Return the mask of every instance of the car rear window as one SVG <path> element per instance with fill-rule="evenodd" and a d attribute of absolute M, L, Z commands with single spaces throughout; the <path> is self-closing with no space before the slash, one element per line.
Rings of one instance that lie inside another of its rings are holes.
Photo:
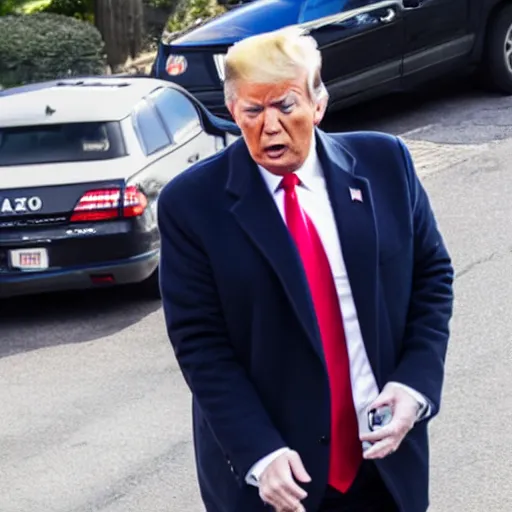
<path fill-rule="evenodd" d="M 120 124 L 116 122 L 87 122 L 85 123 L 76 123 L 0 128 L 0 166 L 71 162 L 111 159 L 127 155 L 123 141 Z"/>

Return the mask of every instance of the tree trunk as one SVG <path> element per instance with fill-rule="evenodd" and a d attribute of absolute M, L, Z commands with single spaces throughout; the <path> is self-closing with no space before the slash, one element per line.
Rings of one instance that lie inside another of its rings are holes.
<path fill-rule="evenodd" d="M 156 7 L 147 0 L 143 0 L 144 13 L 145 29 L 147 35 L 157 44 L 159 42 L 163 32 L 166 27 L 169 18 L 176 10 L 179 0 L 169 0 L 165 3 L 163 3 Z"/>
<path fill-rule="evenodd" d="M 102 35 L 105 44 L 107 56 L 107 61 L 113 72 L 120 66 L 124 64 L 129 57 L 133 58 L 142 50 L 143 28 L 144 24 L 142 0 L 94 0 L 94 10 L 95 24 Z"/>

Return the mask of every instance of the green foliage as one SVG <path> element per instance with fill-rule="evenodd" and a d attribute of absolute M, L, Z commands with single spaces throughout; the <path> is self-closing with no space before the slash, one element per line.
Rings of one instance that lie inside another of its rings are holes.
<path fill-rule="evenodd" d="M 0 16 L 12 14 L 30 14 L 42 12 L 59 14 L 89 21 L 93 21 L 94 0 L 0 0 Z M 169 1 L 167 0 L 151 0 L 154 1 Z"/>
<path fill-rule="evenodd" d="M 94 21 L 94 0 L 38 0 L 44 4 L 34 10 L 42 12 L 60 14 L 92 22 Z M 178 0 L 142 0 L 143 5 L 151 9 L 156 9 L 173 10 L 178 2 Z M 23 0 L 5 0 L 8 1 L 17 1 L 23 3 Z"/>
<path fill-rule="evenodd" d="M 94 18 L 94 0 L 52 0 L 50 4 L 46 8 L 42 9 L 42 12 L 59 14 L 87 21 L 93 22 Z"/>
<path fill-rule="evenodd" d="M 0 0 L 0 16 L 4 16 L 16 13 L 26 2 L 26 0 Z"/>
<path fill-rule="evenodd" d="M 106 67 L 103 42 L 99 31 L 91 24 L 72 18 L 55 14 L 40 13 L 39 14 L 0 17 L 0 84 L 7 87 L 71 76 L 104 74 Z"/>
<path fill-rule="evenodd" d="M 190 27 L 199 20 L 204 21 L 219 15 L 227 10 L 215 0 L 181 0 L 175 12 L 169 19 L 167 25 L 167 30 L 170 32 L 178 32 Z"/>
<path fill-rule="evenodd" d="M 24 4 L 18 11 L 19 14 L 30 14 L 40 12 L 44 9 L 50 4 L 52 0 L 29 0 L 29 1 L 24 3 Z"/>

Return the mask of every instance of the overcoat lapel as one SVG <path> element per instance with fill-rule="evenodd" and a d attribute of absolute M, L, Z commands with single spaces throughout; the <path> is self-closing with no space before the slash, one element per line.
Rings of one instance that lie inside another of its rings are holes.
<path fill-rule="evenodd" d="M 379 381 L 378 348 L 377 287 L 378 272 L 378 240 L 374 208 L 370 185 L 367 179 L 356 175 L 356 160 L 337 140 L 321 131 L 316 130 L 317 148 L 337 226 L 345 264 L 368 357 L 375 376 Z"/>
<path fill-rule="evenodd" d="M 230 165 L 227 191 L 236 198 L 230 210 L 238 223 L 275 271 L 298 318 L 318 355 L 324 363 L 323 351 L 312 303 L 308 290 L 306 279 L 298 252 L 278 209 L 244 143 L 241 140 L 234 144 L 230 157 Z"/>

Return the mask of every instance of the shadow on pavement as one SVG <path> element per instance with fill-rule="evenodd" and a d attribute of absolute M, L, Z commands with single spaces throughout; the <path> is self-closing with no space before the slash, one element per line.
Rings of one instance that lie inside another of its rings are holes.
<path fill-rule="evenodd" d="M 41 348 L 59 345 L 85 342 L 109 336 L 129 327 L 160 308 L 161 301 L 142 298 L 137 288 L 125 287 L 81 292 L 70 292 L 11 298 L 6 300 L 0 300 L 0 358 Z"/>

